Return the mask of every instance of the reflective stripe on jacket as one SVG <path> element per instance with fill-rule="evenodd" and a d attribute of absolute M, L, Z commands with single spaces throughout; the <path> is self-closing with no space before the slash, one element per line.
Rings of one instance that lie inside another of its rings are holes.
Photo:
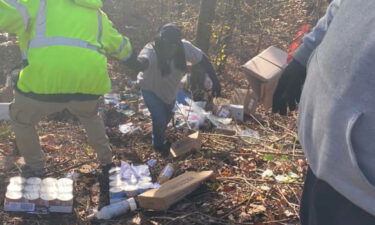
<path fill-rule="evenodd" d="M 17 34 L 24 58 L 28 60 L 28 66 L 21 71 L 17 86 L 22 92 L 40 94 L 85 94 L 102 95 L 110 90 L 110 81 L 107 70 L 107 60 L 106 55 L 110 55 L 124 61 L 130 56 L 132 49 L 130 42 L 127 38 L 119 34 L 105 14 L 99 9 L 102 5 L 101 0 L 6 0 L 0 0 L 0 30 Z"/>

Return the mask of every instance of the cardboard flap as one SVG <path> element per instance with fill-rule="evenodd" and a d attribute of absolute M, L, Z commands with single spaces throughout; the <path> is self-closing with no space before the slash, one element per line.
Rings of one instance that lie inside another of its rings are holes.
<path fill-rule="evenodd" d="M 262 82 L 268 82 L 274 79 L 281 72 L 281 68 L 280 68 L 274 64 L 258 56 L 256 56 L 245 64 L 242 67 L 247 75 L 252 76 L 258 79 Z"/>
<path fill-rule="evenodd" d="M 213 171 L 203 171 L 201 172 L 187 172 L 166 182 L 158 189 L 152 189 L 156 191 L 152 195 L 158 198 L 163 198 L 170 194 L 173 189 L 173 192 L 177 192 L 182 191 L 189 187 L 192 184 L 194 184 L 202 182 L 207 179 L 213 175 Z M 144 195 L 147 195 L 147 192 L 145 192 Z"/>
<path fill-rule="evenodd" d="M 202 142 L 199 135 L 199 132 L 194 132 L 194 133 L 189 135 L 189 136 L 178 141 L 173 143 L 171 147 L 170 151 L 173 157 L 178 157 L 184 155 L 189 152 L 193 150 L 200 150 L 201 146 L 202 146 Z"/>
<path fill-rule="evenodd" d="M 274 46 L 271 46 L 265 50 L 258 55 L 260 57 L 272 63 L 281 68 L 285 68 L 285 67 L 287 64 L 287 56 L 288 54 L 282 50 Z"/>
<path fill-rule="evenodd" d="M 196 189 L 201 183 L 209 178 L 213 175 L 213 171 L 203 171 L 201 172 L 187 172 L 166 182 L 158 189 L 152 189 L 143 193 L 138 195 L 138 199 L 140 207 L 148 209 L 161 210 L 165 210 L 169 208 L 173 204 Z"/>

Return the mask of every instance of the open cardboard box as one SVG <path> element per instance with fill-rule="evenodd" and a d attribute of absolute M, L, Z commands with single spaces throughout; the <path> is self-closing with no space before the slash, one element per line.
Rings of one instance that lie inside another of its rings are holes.
<path fill-rule="evenodd" d="M 243 65 L 242 68 L 249 82 L 252 89 L 258 98 L 260 104 L 263 104 L 266 109 L 270 108 L 272 105 L 272 100 L 275 89 L 279 78 L 286 66 L 287 53 L 280 49 L 271 45 L 270 47 L 265 50 L 258 55 L 253 58 Z"/>
<path fill-rule="evenodd" d="M 170 206 L 177 202 L 198 188 L 201 183 L 206 180 L 213 176 L 213 171 L 204 171 L 200 172 L 187 172 L 179 176 L 172 179 L 161 185 L 160 189 L 152 189 L 143 193 L 138 196 L 138 202 L 140 207 L 145 209 L 149 209 L 161 211 L 167 210 Z"/>
<path fill-rule="evenodd" d="M 184 155 L 190 152 L 194 151 L 198 151 L 201 149 L 202 143 L 199 133 L 200 132 L 195 132 L 180 140 L 172 144 L 171 147 L 170 151 L 172 156 L 176 158 Z"/>

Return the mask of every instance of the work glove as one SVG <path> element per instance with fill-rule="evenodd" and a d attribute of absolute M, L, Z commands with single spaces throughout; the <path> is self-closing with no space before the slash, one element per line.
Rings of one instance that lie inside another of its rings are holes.
<path fill-rule="evenodd" d="M 149 66 L 149 62 L 147 59 L 143 58 L 138 58 L 134 51 L 132 52 L 130 57 L 125 61 L 124 62 L 125 65 L 132 70 L 136 72 L 138 72 L 146 70 Z"/>
<path fill-rule="evenodd" d="M 288 64 L 288 65 L 285 69 L 280 78 L 273 96 L 272 113 L 278 113 L 281 115 L 287 115 L 287 109 L 289 108 L 290 111 L 295 111 L 297 103 L 299 103 L 303 85 L 305 81 L 306 77 L 306 67 L 302 65 L 294 59 Z"/>
<path fill-rule="evenodd" d="M 219 81 L 217 80 L 218 81 L 213 81 L 212 92 L 212 96 L 215 97 L 220 97 L 221 95 L 221 85 Z"/>

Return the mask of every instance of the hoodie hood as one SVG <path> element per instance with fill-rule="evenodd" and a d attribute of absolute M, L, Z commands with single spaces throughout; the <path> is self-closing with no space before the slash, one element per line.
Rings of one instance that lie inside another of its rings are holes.
<path fill-rule="evenodd" d="M 103 5 L 102 0 L 73 0 L 74 3 L 83 7 L 95 9 L 98 9 L 102 7 Z"/>

